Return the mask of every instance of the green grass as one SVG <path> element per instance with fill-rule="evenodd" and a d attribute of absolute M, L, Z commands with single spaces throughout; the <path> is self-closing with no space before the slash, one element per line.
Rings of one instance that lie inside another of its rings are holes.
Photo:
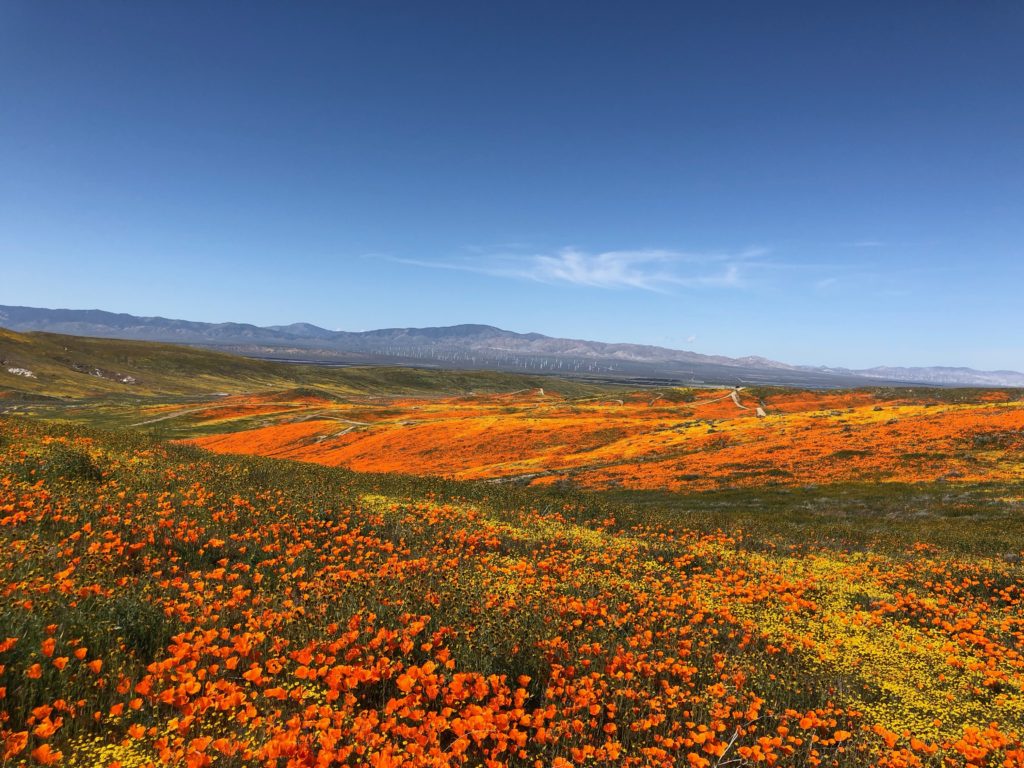
<path fill-rule="evenodd" d="M 110 429 L 0 416 L 0 478 L 8 478 L 5 577 L 10 589 L 0 601 L 0 626 L 19 641 L 0 671 L 12 723 L 26 724 L 34 708 L 60 697 L 88 700 L 88 708 L 57 737 L 70 757 L 97 734 L 110 746 L 123 743 L 123 721 L 90 722 L 89 711 L 107 711 L 120 700 L 111 681 L 142 679 L 152 663 L 168 659 L 174 638 L 230 637 L 250 627 L 261 627 L 259 659 L 325 640 L 328 626 L 372 613 L 381 626 L 400 627 L 411 614 L 430 614 L 431 627 L 455 627 L 445 642 L 458 669 L 487 675 L 528 676 L 531 707 L 556 694 L 555 670 L 588 663 L 610 686 L 606 698 L 622 708 L 623 741 L 647 739 L 628 730 L 677 678 L 652 679 L 640 699 L 617 696 L 622 680 L 603 673 L 622 647 L 643 667 L 686 650 L 698 693 L 719 682 L 719 661 L 749 672 L 752 690 L 767 694 L 770 729 L 784 708 L 819 709 L 838 699 L 876 707 L 876 712 L 945 712 L 944 684 L 921 690 L 906 708 L 876 683 L 893 678 L 885 652 L 930 616 L 901 606 L 876 631 L 814 619 L 819 610 L 846 616 L 843 599 L 872 615 L 890 595 L 932 596 L 936 572 L 955 583 L 962 605 L 972 607 L 974 590 L 996 609 L 1020 592 L 1016 565 L 1024 535 L 1024 487 L 1018 485 L 860 484 L 688 493 L 593 492 L 390 474 L 364 474 L 314 464 L 210 453 L 128 429 Z M 44 662 L 41 677 L 25 677 L 45 637 L 53 634 L 62 644 L 79 643 L 104 662 L 102 679 L 73 663 L 63 675 Z M 741 593 L 759 580 L 821 605 L 812 611 L 785 612 L 769 593 L 747 602 Z M 396 688 L 387 681 L 360 688 L 361 706 L 385 709 Z M 814 649 L 778 652 L 789 626 L 816 630 Z M 134 718 L 167 732 L 171 708 L 149 703 Z M 957 701 L 973 719 L 1001 690 L 980 690 Z M 711 719 L 699 697 L 689 710 L 669 710 L 666 724 Z M 53 590 L 54 572 L 75 563 L 77 591 Z M 861 552 L 871 552 L 872 571 L 850 586 L 843 568 L 861 563 Z M 844 661 L 859 649 L 833 640 L 867 643 L 864 669 Z M 423 663 L 427 650 L 410 642 L 403 664 Z M 199 715 L 202 733 L 221 734 L 216 714 Z M 869 765 L 869 755 L 852 752 L 837 765 Z M 1003 708 L 1000 722 L 1016 728 L 1020 715 Z M 32 512 L 18 516 L 24 500 L 33 500 Z M 537 567 L 526 583 L 519 566 Z M 325 589 L 320 575 L 341 574 Z M 84 757 L 71 766 L 101 764 Z M 913 569 L 922 556 L 934 565 Z M 547 765 L 553 753 L 537 748 Z"/>
<path fill-rule="evenodd" d="M 678 530 L 741 533 L 748 545 L 780 549 L 813 546 L 849 550 L 901 551 L 920 542 L 960 555 L 995 556 L 1019 552 L 1024 536 L 1024 483 L 953 484 L 941 482 L 915 483 L 843 483 L 817 486 L 748 488 L 679 493 L 660 491 L 592 491 L 566 486 L 529 486 L 508 482 L 468 481 L 394 473 L 365 473 L 301 462 L 248 456 L 212 454 L 192 446 L 171 444 L 166 448 L 174 455 L 193 455 L 208 463 L 241 469 L 254 487 L 296 492 L 301 488 L 329 486 L 350 489 L 354 497 L 373 492 L 391 497 L 467 501 L 485 506 L 500 515 L 518 516 L 523 509 L 569 508 L 574 522 L 595 526 L 612 517 L 615 529 L 624 530 L 639 524 Z M 104 429 L 94 425 L 48 423 L 36 428 L 59 435 L 93 436 L 141 451 L 164 444 L 159 430 L 147 435 L 138 430 Z M 60 456 L 58 465 L 71 467 L 75 457 Z M 23 427 L 30 419 L 8 417 L 12 423 Z M 89 472 L 75 464 L 74 477 Z"/>
<path fill-rule="evenodd" d="M 104 339 L 43 333 L 22 334 L 0 329 L 0 401 L 13 405 L 58 399 L 109 398 L 129 400 L 142 397 L 290 390 L 329 397 L 350 395 L 459 394 L 473 392 L 497 392 L 544 386 L 568 396 L 584 396 L 618 388 L 546 376 L 480 371 L 458 371 L 388 367 L 360 367 L 336 368 L 264 361 L 196 348 L 151 342 Z M 9 373 L 8 368 L 21 368 L 33 372 L 34 378 Z"/>

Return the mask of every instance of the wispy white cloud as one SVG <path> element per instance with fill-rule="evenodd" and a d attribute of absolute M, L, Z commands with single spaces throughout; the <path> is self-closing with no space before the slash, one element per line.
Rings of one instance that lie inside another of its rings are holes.
<path fill-rule="evenodd" d="M 389 257 L 393 261 L 429 268 L 455 270 L 553 284 L 567 284 L 606 289 L 636 289 L 665 293 L 675 287 L 736 287 L 742 284 L 744 266 L 766 253 L 766 249 L 754 248 L 737 253 L 694 253 L 660 249 L 612 251 L 589 253 L 577 248 L 567 247 L 551 253 L 481 255 L 466 259 L 447 261 L 432 261 Z"/>
<path fill-rule="evenodd" d="M 828 277 L 818 280 L 815 284 L 816 289 L 820 291 L 826 290 L 835 287 L 840 283 L 839 278 L 835 277 Z"/>
<path fill-rule="evenodd" d="M 867 239 L 861 240 L 839 243 L 843 247 L 856 248 L 876 248 L 885 247 L 889 244 L 879 240 Z"/>

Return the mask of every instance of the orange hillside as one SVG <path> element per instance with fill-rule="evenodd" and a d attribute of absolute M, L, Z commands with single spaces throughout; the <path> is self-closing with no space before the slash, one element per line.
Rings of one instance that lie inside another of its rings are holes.
<path fill-rule="evenodd" d="M 912 391 L 782 392 L 755 399 L 749 392 L 725 390 L 634 392 L 621 397 L 568 399 L 535 390 L 513 394 L 431 399 L 396 399 L 339 403 L 316 399 L 232 398 L 191 416 L 206 434 L 191 441 L 212 451 L 281 457 L 364 471 L 444 475 L 462 479 L 518 479 L 540 484 L 568 480 L 591 488 L 692 489 L 868 480 L 905 482 L 1010 480 L 1024 478 L 1024 401 L 1005 392 Z"/>

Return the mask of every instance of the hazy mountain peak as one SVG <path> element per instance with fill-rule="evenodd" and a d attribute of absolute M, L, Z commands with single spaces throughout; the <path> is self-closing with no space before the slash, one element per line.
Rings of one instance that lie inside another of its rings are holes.
<path fill-rule="evenodd" d="M 334 332 L 312 324 L 303 322 L 298 322 L 286 325 L 266 326 L 268 330 L 278 331 L 296 336 L 310 338 L 329 338 L 334 335 Z"/>
<path fill-rule="evenodd" d="M 265 327 L 241 323 L 208 323 L 89 310 L 45 309 L 0 305 L 0 324 L 17 331 L 45 331 L 76 335 L 169 342 L 223 349 L 251 356 L 352 363 L 416 365 L 473 369 L 483 368 L 670 383 L 776 384 L 809 387 L 843 387 L 901 383 L 1024 387 L 1024 374 L 1011 371 L 985 371 L 948 367 L 880 367 L 858 370 L 791 365 L 758 356 L 730 358 L 648 345 L 603 342 L 552 337 L 537 333 L 518 333 L 484 324 L 461 324 L 441 327 L 391 328 L 360 332 L 333 331 L 304 322 Z"/>

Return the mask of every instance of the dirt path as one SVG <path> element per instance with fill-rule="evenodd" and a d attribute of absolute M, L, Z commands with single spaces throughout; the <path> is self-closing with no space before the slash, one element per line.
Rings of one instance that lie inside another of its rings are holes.
<path fill-rule="evenodd" d="M 155 418 L 129 425 L 132 427 L 147 425 L 189 414 L 201 412 L 218 408 L 228 407 L 235 404 L 224 404 L 222 405 L 211 405 L 198 408 L 187 409 L 178 411 Z"/>
<path fill-rule="evenodd" d="M 749 408 L 741 403 L 739 399 L 738 389 L 734 389 L 729 395 L 737 407 L 744 410 L 749 410 Z"/>
<path fill-rule="evenodd" d="M 719 397 L 706 400 L 687 403 L 683 403 L 687 407 L 695 407 L 707 404 L 711 404 L 726 399 L 732 399 L 735 404 L 740 408 L 746 410 L 750 409 L 743 405 L 742 404 L 739 399 L 739 393 L 744 387 L 737 387 L 727 394 Z"/>

